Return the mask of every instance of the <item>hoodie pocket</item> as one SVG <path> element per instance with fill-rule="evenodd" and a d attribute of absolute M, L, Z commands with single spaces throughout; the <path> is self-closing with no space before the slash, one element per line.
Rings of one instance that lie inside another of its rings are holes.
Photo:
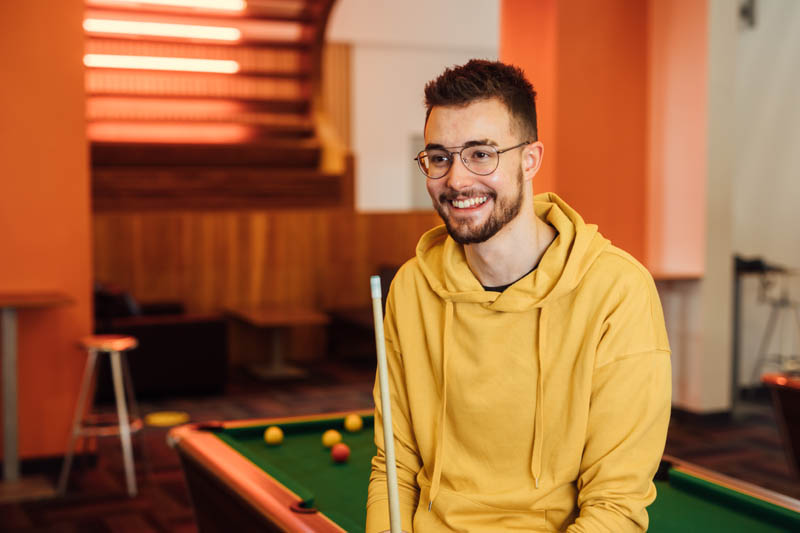
<path fill-rule="evenodd" d="M 429 511 L 429 487 L 420 483 L 420 499 L 414 518 L 414 533 L 441 533 L 445 531 L 464 533 L 493 533 L 510 531 L 545 532 L 557 531 L 548 524 L 545 510 L 529 509 L 509 509 L 488 504 L 440 487 L 436 500 Z"/>

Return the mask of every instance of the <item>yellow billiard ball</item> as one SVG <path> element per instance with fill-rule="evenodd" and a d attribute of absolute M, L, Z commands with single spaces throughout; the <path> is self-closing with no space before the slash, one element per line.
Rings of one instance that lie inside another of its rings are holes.
<path fill-rule="evenodd" d="M 326 447 L 331 448 L 336 444 L 342 441 L 342 435 L 337 430 L 331 429 L 325 432 L 322 437 L 322 444 Z"/>
<path fill-rule="evenodd" d="M 264 439 L 267 444 L 272 445 L 277 445 L 283 442 L 283 432 L 280 427 L 274 426 L 270 426 L 265 430 L 264 435 Z"/>
<path fill-rule="evenodd" d="M 347 431 L 351 432 L 355 432 L 360 431 L 363 427 L 363 423 L 362 419 L 359 415 L 355 414 L 350 414 L 345 417 L 344 422 L 344 426 Z"/>

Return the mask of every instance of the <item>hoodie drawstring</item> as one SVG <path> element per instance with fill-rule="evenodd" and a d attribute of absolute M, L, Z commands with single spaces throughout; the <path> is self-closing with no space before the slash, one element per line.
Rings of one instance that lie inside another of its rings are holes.
<path fill-rule="evenodd" d="M 535 483 L 535 488 L 539 489 L 539 482 L 542 470 L 543 425 L 543 367 L 542 360 L 544 356 L 544 351 L 543 332 L 545 331 L 544 314 L 544 308 L 541 308 L 539 315 L 539 325 L 537 333 L 538 340 L 537 375 L 536 394 L 534 418 L 534 434 L 531 466 L 531 470 Z"/>
<path fill-rule="evenodd" d="M 429 497 L 429 503 L 428 510 L 430 510 L 439 490 L 442 472 L 442 459 L 445 435 L 447 400 L 447 371 L 449 335 L 453 317 L 453 300 L 447 299 L 445 310 L 445 319 L 443 331 L 442 364 L 442 395 L 441 408 L 438 421 L 439 427 L 439 435 L 437 441 L 434 460 L 434 469 Z M 543 367 L 544 343 L 542 333 L 544 329 L 544 309 L 541 308 L 539 315 L 537 372 L 536 395 L 534 413 L 534 434 L 531 464 L 531 472 L 534 478 L 536 488 L 538 489 L 542 470 L 543 429 L 544 422 L 543 417 Z"/>
<path fill-rule="evenodd" d="M 447 360 L 450 329 L 453 317 L 453 302 L 449 299 L 446 300 L 444 328 L 443 327 L 442 365 L 442 395 L 441 408 L 438 422 L 439 426 L 439 434 L 436 447 L 434 461 L 434 469 L 429 497 L 429 504 L 428 509 L 430 512 L 434 499 L 438 493 L 441 479 L 442 469 L 442 464 L 443 446 L 445 435 L 445 422 L 447 402 Z"/>

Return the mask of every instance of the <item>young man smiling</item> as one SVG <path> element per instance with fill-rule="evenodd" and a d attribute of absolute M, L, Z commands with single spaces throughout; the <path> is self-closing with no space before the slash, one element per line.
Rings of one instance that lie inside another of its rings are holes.
<path fill-rule="evenodd" d="M 518 69 L 501 63 L 475 60 L 447 71 L 426 86 L 425 148 L 417 157 L 435 208 L 446 225 L 423 234 L 414 257 L 396 275 L 387 301 L 385 327 L 403 530 L 419 533 L 449 531 L 489 532 L 510 531 L 626 532 L 647 530 L 647 507 L 656 497 L 652 480 L 663 451 L 670 409 L 669 349 L 659 300 L 650 274 L 629 255 L 615 247 L 554 193 L 533 196 L 532 181 L 541 165 L 544 147 L 538 140 L 533 88 Z M 367 532 L 388 530 L 388 519 L 380 396 L 376 387 L 376 445 L 367 508 Z"/>

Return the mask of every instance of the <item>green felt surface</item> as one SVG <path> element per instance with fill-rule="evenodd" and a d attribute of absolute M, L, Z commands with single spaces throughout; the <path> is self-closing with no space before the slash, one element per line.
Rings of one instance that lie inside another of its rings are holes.
<path fill-rule="evenodd" d="M 314 506 L 346 531 L 365 531 L 367 491 L 372 458 L 375 453 L 372 417 L 364 417 L 364 429 L 354 434 L 343 430 L 343 419 L 295 422 L 278 425 L 284 430 L 284 442 L 277 446 L 268 446 L 263 439 L 263 433 L 267 426 L 255 426 L 231 429 L 221 432 L 216 435 L 295 493 L 308 505 Z M 321 435 L 328 429 L 336 429 L 342 433 L 343 441 L 350 447 L 351 453 L 348 463 L 340 464 L 331 461 L 330 450 L 321 444 Z"/>
<path fill-rule="evenodd" d="M 656 481 L 657 495 L 656 501 L 648 508 L 650 520 L 649 533 L 685 533 L 697 531 L 707 533 L 771 533 L 800 531 L 800 515 L 784 508 L 671 468 L 668 481 Z"/>
<path fill-rule="evenodd" d="M 342 419 L 305 421 L 280 424 L 285 436 L 283 444 L 269 447 L 263 440 L 263 433 L 267 426 L 254 426 L 224 430 L 216 435 L 297 494 L 306 504 L 317 508 L 346 531 L 364 531 L 366 518 L 365 511 L 371 458 L 375 454 L 372 417 L 364 417 L 364 430 L 350 434 L 343 429 Z M 669 469 L 669 481 L 656 480 L 657 499 L 648 509 L 650 520 L 649 533 L 689 533 L 693 532 L 716 533 L 770 533 L 800 531 L 800 514 L 673 469 Z M 326 429 L 338 429 L 351 450 L 349 462 L 337 465 L 330 459 L 330 450 L 321 445 L 321 437 Z"/>

